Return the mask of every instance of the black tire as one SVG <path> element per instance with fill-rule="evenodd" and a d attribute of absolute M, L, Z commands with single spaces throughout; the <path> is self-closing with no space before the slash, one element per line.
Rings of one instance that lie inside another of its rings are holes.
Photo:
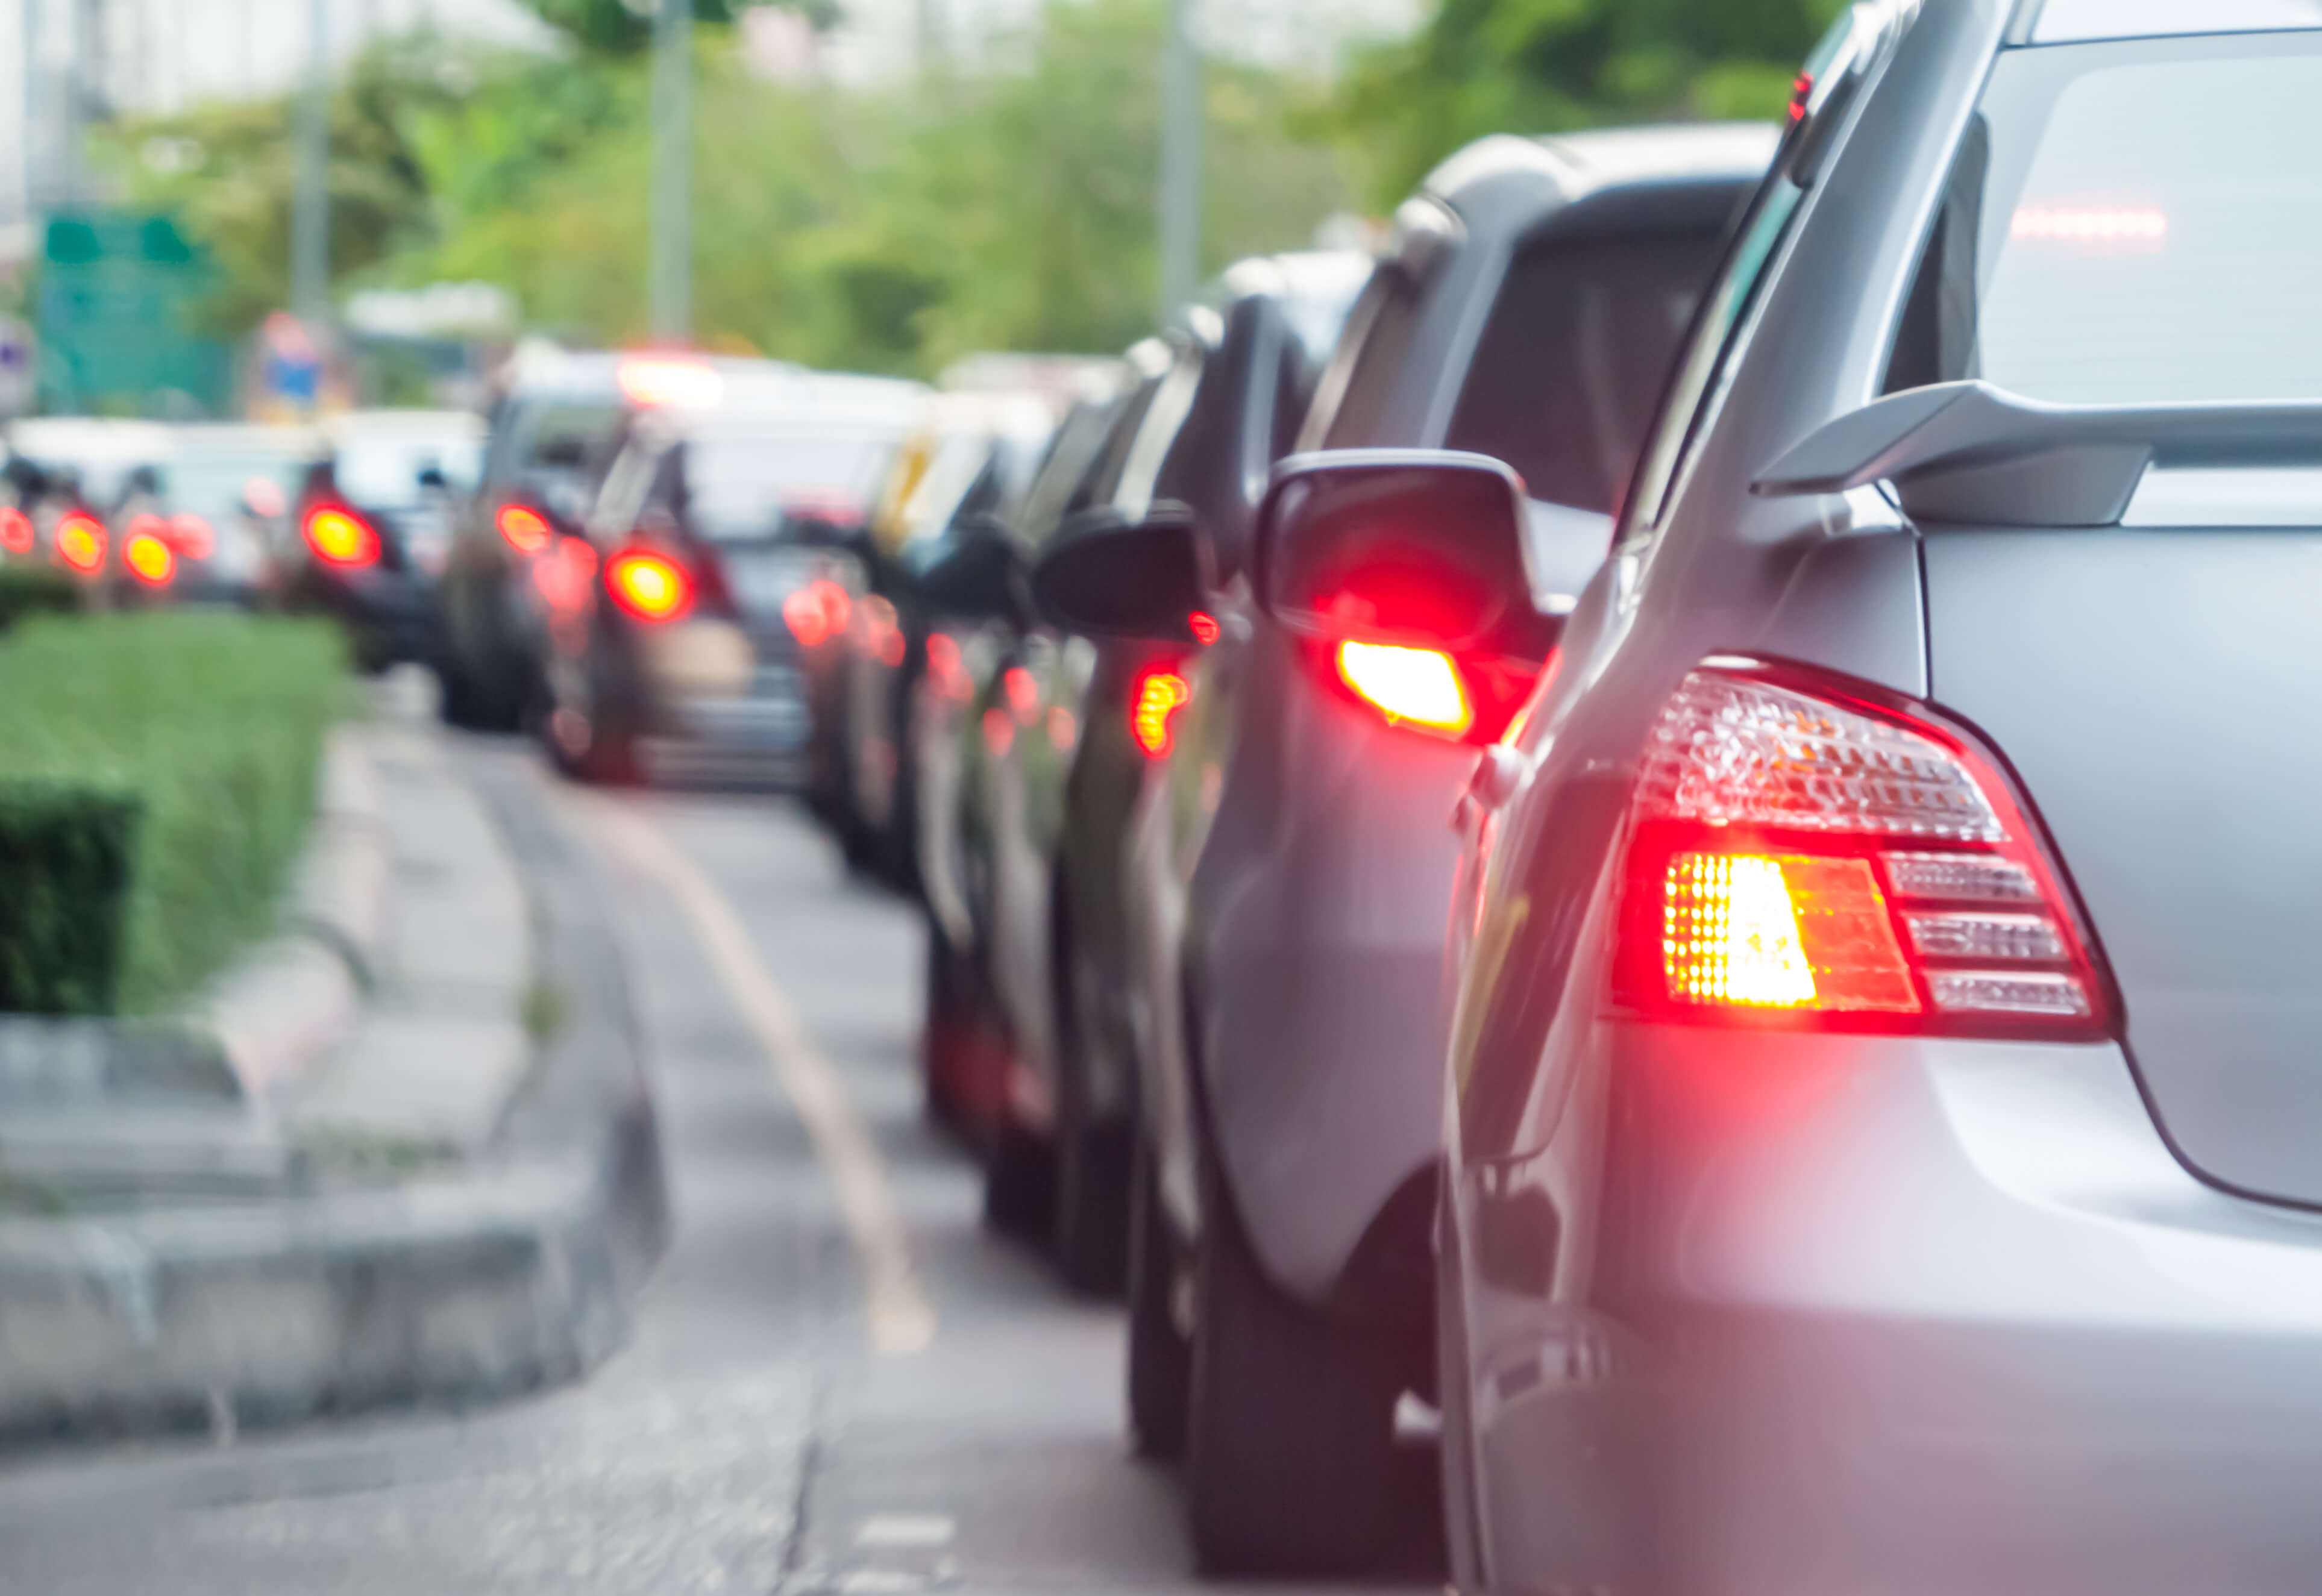
<path fill-rule="evenodd" d="M 987 1229 L 1013 1239 L 1037 1244 L 1043 1243 L 1054 1222 L 1055 1169 L 1053 1150 L 1047 1143 L 1020 1127 L 1007 1124 L 1001 1128 L 986 1163 L 983 1216 Z"/>
<path fill-rule="evenodd" d="M 1341 1575 L 1367 1569 L 1377 1553 L 1377 1529 L 1385 1520 L 1397 1389 L 1390 1357 L 1377 1341 L 1286 1298 L 1265 1275 L 1248 1243 L 1221 1180 L 1205 1163 L 1202 1234 L 1195 1254 L 1196 1309 L 1187 1444 L 1187 1491 L 1192 1537 L 1199 1566 L 1210 1575 Z"/>
<path fill-rule="evenodd" d="M 1067 907 L 1071 898 L 1060 879 L 1053 920 L 1056 938 L 1051 959 L 1056 1008 L 1057 1112 L 1054 1154 L 1055 1185 L 1052 1245 L 1060 1272 L 1074 1291 L 1108 1297 L 1121 1292 L 1127 1281 L 1135 1141 L 1131 1126 L 1121 1120 L 1094 1117 L 1089 1099 L 1087 1033 L 1081 1024 L 1078 974 Z"/>
<path fill-rule="evenodd" d="M 1436 1297 L 1438 1366 L 1437 1382 L 1441 1417 L 1440 1472 L 1445 1548 L 1451 1589 L 1462 1594 L 1484 1591 L 1485 1565 L 1477 1482 L 1473 1467 L 1474 1432 L 1468 1383 L 1467 1345 L 1463 1308 L 1458 1297 L 1461 1274 L 1453 1263 L 1439 1262 Z M 1449 1225 L 1449 1198 L 1438 1208 L 1437 1245 L 1438 1260 L 1450 1260 L 1456 1242 Z"/>
<path fill-rule="evenodd" d="M 992 1067 L 1000 1044 L 995 1018 L 979 973 L 967 957 L 950 947 L 939 926 L 928 924 L 924 1017 L 920 1042 L 920 1065 L 928 1117 L 970 1141 L 980 1140 L 983 1128 L 973 1123 L 968 1104 L 955 1089 L 963 1083 L 977 1081 Z"/>
<path fill-rule="evenodd" d="M 1129 1249 L 1128 1406 L 1132 1443 L 1140 1456 L 1174 1460 L 1184 1451 L 1191 1376 L 1191 1347 L 1175 1321 L 1174 1304 L 1182 1262 L 1163 1208 L 1153 1156 L 1141 1137 L 1138 1137 L 1133 1158 Z"/>

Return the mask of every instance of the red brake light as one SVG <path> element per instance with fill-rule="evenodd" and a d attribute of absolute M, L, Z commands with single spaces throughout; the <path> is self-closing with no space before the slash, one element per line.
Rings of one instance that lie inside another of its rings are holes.
<path fill-rule="evenodd" d="M 615 555 L 606 565 L 606 588 L 618 607 L 634 619 L 648 623 L 663 623 L 681 618 L 691 606 L 694 596 L 693 580 L 684 569 L 663 555 L 644 549 L 631 549 Z"/>
<path fill-rule="evenodd" d="M 123 562 L 137 579 L 147 587 L 160 588 L 169 584 L 175 573 L 176 556 L 164 538 L 154 531 L 135 529 L 133 522 L 133 529 L 123 544 Z M 158 518 L 140 516 L 139 521 L 151 520 L 160 524 Z"/>
<path fill-rule="evenodd" d="M 623 394 L 634 404 L 646 407 L 708 408 L 716 406 L 724 397 L 724 379 L 718 370 L 700 360 L 683 357 L 639 355 L 623 360 L 617 378 Z"/>
<path fill-rule="evenodd" d="M 163 539 L 186 558 L 197 561 L 206 561 L 214 554 L 215 544 L 215 534 L 209 523 L 201 515 L 191 513 L 180 513 L 170 517 Z"/>
<path fill-rule="evenodd" d="M 31 518 L 20 509 L 11 506 L 0 506 L 0 549 L 13 554 L 27 554 L 33 552 L 37 540 L 36 529 Z"/>
<path fill-rule="evenodd" d="M 1186 678 L 1174 670 L 1160 669 L 1147 671 L 1138 680 L 1131 708 L 1131 732 L 1136 743 L 1150 758 L 1167 756 L 1174 744 L 1175 715 L 1191 700 L 1192 688 Z"/>
<path fill-rule="evenodd" d="M 1220 626 L 1215 617 L 1206 613 L 1196 611 L 1189 615 L 1189 626 L 1198 643 L 1205 647 L 1216 643 L 1220 634 Z"/>
<path fill-rule="evenodd" d="M 1792 96 L 1787 107 L 1788 120 L 1794 123 L 1803 122 L 1808 114 L 1815 87 L 1815 79 L 1809 75 L 1802 73 L 1795 78 Z"/>
<path fill-rule="evenodd" d="M 1626 1005 L 1662 1017 L 1788 1017 L 1831 1028 L 2090 1035 L 2107 1028 L 2109 1001 L 2089 935 L 2011 783 L 1969 734 L 1927 714 L 1737 665 L 1694 671 L 1665 708 L 1642 761 L 1633 804 L 1617 985 Z"/>
<path fill-rule="evenodd" d="M 85 576 L 98 572 L 105 564 L 108 534 L 102 522 L 80 511 L 64 515 L 56 526 L 53 541 L 58 558 L 71 570 Z"/>
<path fill-rule="evenodd" d="M 1339 677 L 1356 694 L 1384 715 L 1391 724 L 1406 725 L 1455 737 L 1464 736 L 1474 724 L 1474 714 L 1458 667 L 1449 655 L 1440 651 L 1348 641 L 1338 645 L 1336 657 Z"/>
<path fill-rule="evenodd" d="M 544 517 L 527 506 L 514 503 L 503 505 L 495 517 L 495 525 L 503 539 L 515 552 L 526 556 L 535 555 L 548 547 L 553 536 L 552 530 Z"/>
<path fill-rule="evenodd" d="M 377 564 L 381 549 L 376 530 L 362 516 L 342 506 L 322 506 L 310 510 L 304 520 L 303 537 L 315 556 L 327 565 L 348 570 L 366 568 Z"/>
<path fill-rule="evenodd" d="M 827 578 L 817 579 L 787 595 L 782 606 L 784 621 L 801 647 L 811 649 L 846 631 L 852 612 L 852 597 L 841 583 Z"/>

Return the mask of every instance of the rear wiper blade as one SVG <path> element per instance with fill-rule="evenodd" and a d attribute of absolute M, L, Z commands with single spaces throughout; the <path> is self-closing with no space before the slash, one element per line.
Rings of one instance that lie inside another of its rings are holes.
<path fill-rule="evenodd" d="M 2028 399 L 1977 379 L 1905 390 L 1829 423 L 1790 450 L 1758 478 L 1751 490 L 1763 497 L 1841 492 L 1891 481 L 1904 509 L 1916 520 L 2044 527 L 2098 527 L 2116 524 L 2125 514 L 2148 467 L 2322 464 L 2322 403 L 2208 403 L 2175 406 L 2102 406 L 2056 405 Z"/>

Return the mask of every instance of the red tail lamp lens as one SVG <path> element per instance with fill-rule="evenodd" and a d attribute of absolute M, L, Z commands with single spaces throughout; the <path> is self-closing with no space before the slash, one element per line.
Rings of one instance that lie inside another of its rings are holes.
<path fill-rule="evenodd" d="M 133 531 L 123 544 L 123 561 L 134 578 L 146 586 L 155 588 L 167 586 L 175 575 L 176 555 L 163 537 L 151 531 Z"/>
<path fill-rule="evenodd" d="M 1175 717 L 1192 699 L 1191 683 L 1175 670 L 1158 670 L 1147 672 L 1140 679 L 1132 703 L 1131 729 L 1135 743 L 1149 757 L 1159 759 L 1170 753 L 1175 743 Z"/>
<path fill-rule="evenodd" d="M 327 565 L 347 569 L 360 569 L 376 565 L 381 550 L 376 531 L 363 517 L 344 507 L 325 506 L 310 511 L 304 521 L 303 536 L 315 555 Z"/>
<path fill-rule="evenodd" d="M 55 528 L 54 545 L 58 558 L 69 568 L 86 576 L 101 570 L 106 556 L 107 533 L 103 524 L 88 515 L 74 511 L 61 518 Z"/>
<path fill-rule="evenodd" d="M 513 551 L 521 555 L 531 556 L 543 552 L 552 540 L 552 530 L 544 517 L 535 511 L 522 505 L 510 504 L 501 506 L 495 519 L 496 529 Z"/>
<path fill-rule="evenodd" d="M 1695 671 L 1668 703 L 1650 740 L 1637 783 L 1617 983 L 1629 1007 L 1672 1017 L 1793 1017 L 1826 1028 L 2053 1035 L 2101 1032 L 2108 993 L 2080 918 L 2011 783 L 1967 734 L 1915 710 L 1853 697 L 1721 667 Z"/>
<path fill-rule="evenodd" d="M 1449 655 L 1439 651 L 1348 641 L 1338 644 L 1337 661 L 1340 678 L 1356 694 L 1384 715 L 1388 721 L 1457 737 L 1464 735 L 1474 723 L 1474 713 L 1457 665 Z"/>
<path fill-rule="evenodd" d="M 198 561 L 209 560 L 215 552 L 215 541 L 214 531 L 209 523 L 198 514 L 179 513 L 169 519 L 165 538 L 182 557 Z"/>
<path fill-rule="evenodd" d="M 670 559 L 650 551 L 630 550 L 616 555 L 606 566 L 606 586 L 617 606 L 635 620 L 649 623 L 664 623 L 680 618 L 690 608 L 695 596 L 692 579 L 686 570 Z"/>
<path fill-rule="evenodd" d="M 846 631 L 852 613 L 852 597 L 841 583 L 827 578 L 816 579 L 787 595 L 782 608 L 784 621 L 801 647 L 811 649 Z"/>
<path fill-rule="evenodd" d="M 1215 617 L 1206 613 L 1197 611 L 1189 615 L 1189 626 L 1196 641 L 1205 647 L 1216 643 L 1220 634 L 1220 626 Z"/>
<path fill-rule="evenodd" d="M 13 554 L 27 554 L 33 552 L 37 540 L 36 529 L 31 518 L 21 510 L 9 506 L 0 508 L 0 549 Z"/>

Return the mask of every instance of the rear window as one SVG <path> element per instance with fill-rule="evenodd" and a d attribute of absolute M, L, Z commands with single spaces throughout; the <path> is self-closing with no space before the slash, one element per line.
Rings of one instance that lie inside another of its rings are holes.
<path fill-rule="evenodd" d="M 1614 510 L 1716 258 L 1719 236 L 1714 230 L 1656 234 L 1544 239 L 1522 249 L 1510 268 L 1481 338 L 1445 442 L 1447 447 L 1495 456 L 1518 470 L 1532 497 L 1606 515 Z"/>
<path fill-rule="evenodd" d="M 2092 404 L 2322 399 L 2322 317 L 2315 314 L 2315 287 L 2322 279 L 2322 53 L 2313 34 L 2135 42 L 2014 52 L 2001 61 L 1956 164 L 1943 214 L 1900 334 L 1891 387 L 1977 377 L 2035 400 Z"/>
<path fill-rule="evenodd" d="M 895 438 L 882 435 L 791 433 L 711 435 L 697 438 L 687 445 L 686 479 L 688 524 L 695 535 L 719 542 L 756 540 L 774 536 L 783 512 L 793 506 L 834 506 L 862 512 L 867 506 L 899 444 Z"/>

